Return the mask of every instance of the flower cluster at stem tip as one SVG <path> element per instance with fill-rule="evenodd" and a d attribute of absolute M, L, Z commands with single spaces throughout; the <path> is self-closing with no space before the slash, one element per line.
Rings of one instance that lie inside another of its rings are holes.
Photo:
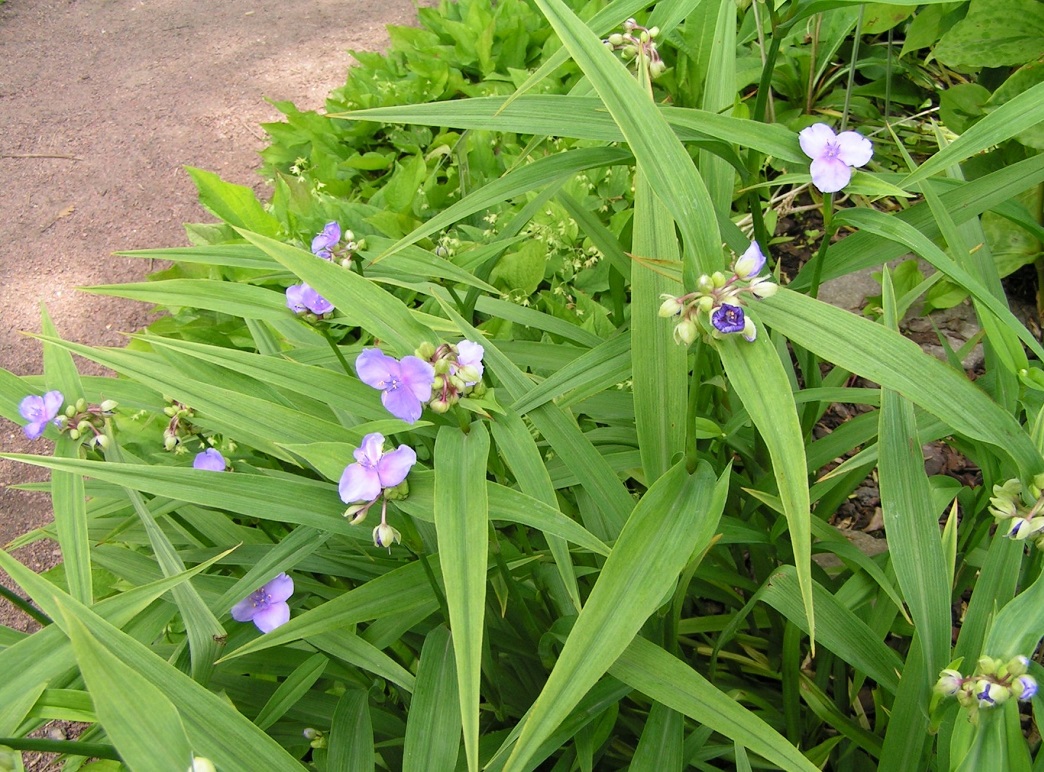
<path fill-rule="evenodd" d="M 1010 479 L 1002 485 L 994 485 L 989 509 L 991 514 L 997 519 L 998 528 L 1002 530 L 1006 537 L 1022 541 L 1032 540 L 1038 549 L 1044 550 L 1044 474 L 1038 474 L 1033 478 L 1026 491 L 1033 500 L 1029 505 L 1025 504 L 1023 487 L 1019 479 Z"/>
<path fill-rule="evenodd" d="M 1030 660 L 1026 657 L 1019 655 L 1005 661 L 986 656 L 980 657 L 972 674 L 965 676 L 952 666 L 943 670 L 934 688 L 939 695 L 946 697 L 956 697 L 959 703 L 974 715 L 979 709 L 987 709 L 1003 704 L 1013 697 L 1021 701 L 1028 701 L 1036 694 L 1038 686 L 1034 678 L 1027 674 Z"/>
<path fill-rule="evenodd" d="M 659 34 L 659 27 L 646 28 L 638 24 L 635 19 L 631 18 L 622 23 L 623 33 L 614 33 L 602 41 L 610 50 L 620 50 L 624 60 L 639 59 L 645 59 L 648 63 L 649 76 L 654 79 L 661 75 L 666 69 L 666 65 L 662 60 L 657 49 L 657 45 L 654 40 Z"/>
<path fill-rule="evenodd" d="M 312 239 L 311 250 L 317 257 L 332 262 L 338 262 L 342 267 L 349 268 L 357 251 L 365 247 L 365 240 L 356 241 L 354 233 L 350 230 L 342 231 L 340 224 L 332 220 Z M 334 310 L 334 305 L 306 283 L 300 283 L 286 289 L 286 304 L 295 314 L 304 315 L 313 321 L 328 315 Z"/>
<path fill-rule="evenodd" d="M 385 437 L 379 433 L 371 433 L 364 436 L 361 445 L 353 453 L 356 462 L 345 467 L 339 482 L 339 494 L 343 502 L 352 505 L 343 513 L 347 517 L 352 517 L 351 525 L 361 522 L 378 499 L 382 500 L 381 522 L 374 528 L 373 537 L 376 546 L 390 548 L 392 544 L 401 541 L 401 534 L 387 523 L 387 501 L 404 498 L 408 493 L 408 487 L 404 481 L 417 459 L 415 451 L 406 445 L 401 445 L 393 451 L 384 452 Z"/>
<path fill-rule="evenodd" d="M 65 400 L 61 391 L 53 390 L 41 395 L 28 395 L 19 403 L 19 414 L 28 422 L 23 428 L 26 437 L 32 440 L 39 439 L 49 422 L 72 440 L 87 439 L 89 445 L 104 449 L 108 447 L 109 438 L 104 431 L 108 419 L 118 407 L 118 403 L 112 400 L 106 400 L 97 405 L 88 403 L 85 399 L 81 398 L 61 410 Z"/>
<path fill-rule="evenodd" d="M 484 349 L 480 344 L 465 339 L 456 345 L 423 343 L 414 354 L 398 360 L 386 354 L 378 348 L 367 348 L 360 353 L 355 362 L 357 374 L 364 383 L 381 391 L 382 404 L 393 416 L 412 424 L 420 418 L 425 403 L 436 413 L 445 413 L 463 397 L 473 394 L 480 397 L 486 391 L 481 379 L 484 371 L 482 360 Z"/>
<path fill-rule="evenodd" d="M 666 318 L 680 318 L 674 330 L 674 339 L 678 344 L 690 345 L 702 330 L 716 338 L 739 333 L 747 340 L 753 342 L 757 334 L 754 323 L 745 313 L 742 306 L 742 295 L 747 292 L 757 299 L 771 297 L 779 287 L 770 277 L 758 277 L 767 260 L 756 241 L 752 241 L 747 250 L 733 262 L 731 276 L 721 272 L 698 277 L 696 291 L 678 297 L 668 294 L 663 295 L 659 315 Z"/>
<path fill-rule="evenodd" d="M 855 131 L 846 131 L 836 134 L 826 123 L 816 123 L 799 132 L 799 143 L 803 152 L 812 160 L 810 167 L 812 182 L 820 192 L 829 193 L 840 191 L 850 182 L 853 168 L 863 166 L 869 162 L 873 154 L 873 147 L 870 141 Z"/>

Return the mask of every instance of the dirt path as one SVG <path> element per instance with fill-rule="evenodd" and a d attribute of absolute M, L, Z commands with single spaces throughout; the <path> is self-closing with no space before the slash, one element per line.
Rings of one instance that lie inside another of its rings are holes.
<path fill-rule="evenodd" d="M 147 308 L 139 304 L 74 292 L 77 286 L 141 280 L 148 263 L 110 256 L 114 250 L 185 245 L 181 223 L 212 220 L 199 206 L 183 165 L 199 166 L 262 191 L 256 152 L 266 145 L 259 123 L 280 119 L 278 112 L 263 100 L 292 100 L 301 108 L 320 108 L 329 90 L 343 83 L 349 50 L 378 50 L 388 43 L 384 25 L 415 23 L 416 11 L 411 0 L 121 0 L 8 0 L 0 6 L 0 341 L 0 366 L 21 375 L 41 372 L 41 346 L 20 331 L 39 332 L 39 303 L 45 302 L 63 336 L 91 344 L 121 345 L 124 332 L 135 330 L 148 321 Z M 31 467 L 0 461 L 0 545 L 51 519 L 49 496 L 8 489 L 8 485 L 45 478 Z M 0 419 L 0 449 L 11 452 L 46 452 L 43 443 L 26 442 L 19 427 Z M 20 559 L 37 569 L 55 564 L 57 546 L 45 542 L 17 553 Z M 0 603 L 0 623 L 24 629 L 26 618 Z"/>

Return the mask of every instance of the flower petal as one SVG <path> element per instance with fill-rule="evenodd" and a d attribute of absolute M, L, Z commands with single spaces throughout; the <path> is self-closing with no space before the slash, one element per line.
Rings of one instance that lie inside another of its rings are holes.
<path fill-rule="evenodd" d="M 458 356 L 458 361 L 461 365 L 465 366 L 469 365 L 476 366 L 481 370 L 484 348 L 479 344 L 466 339 L 457 344 Z"/>
<path fill-rule="evenodd" d="M 421 415 L 423 411 L 422 403 L 408 388 L 401 387 L 384 391 L 381 398 L 384 406 L 392 415 L 408 423 L 414 423 Z M 428 392 L 430 396 L 430 385 Z"/>
<path fill-rule="evenodd" d="M 231 610 L 231 615 L 234 620 L 241 622 L 251 621 L 257 612 L 258 608 L 253 601 L 253 593 L 251 595 L 235 604 Z"/>
<path fill-rule="evenodd" d="M 290 620 L 290 609 L 288 604 L 284 602 L 278 602 L 265 605 L 259 609 L 252 619 L 255 624 L 262 633 L 268 633 Z"/>
<path fill-rule="evenodd" d="M 401 361 L 401 378 L 404 384 L 418 401 L 425 402 L 430 399 L 435 373 L 433 366 L 428 362 L 414 356 L 406 356 Z"/>
<path fill-rule="evenodd" d="M 25 434 L 28 439 L 34 440 L 40 437 L 48 421 L 42 420 L 40 421 L 32 422 L 23 428 Z"/>
<path fill-rule="evenodd" d="M 355 364 L 358 377 L 366 384 L 374 388 L 385 389 L 392 378 L 400 375 L 400 363 L 392 357 L 385 355 L 379 348 L 369 348 L 362 351 L 357 358 Z"/>
<path fill-rule="evenodd" d="M 376 466 L 382 456 L 385 437 L 379 433 L 376 432 L 367 434 L 363 438 L 360 447 L 353 452 L 355 459 L 362 464 L 366 464 L 370 466 Z"/>
<path fill-rule="evenodd" d="M 813 184 L 823 193 L 830 193 L 839 191 L 847 185 L 851 178 L 852 169 L 838 158 L 822 158 L 811 161 L 810 170 Z"/>
<path fill-rule="evenodd" d="M 265 584 L 262 589 L 268 594 L 270 602 L 283 602 L 290 598 L 294 591 L 294 580 L 285 573 L 281 573 Z"/>
<path fill-rule="evenodd" d="M 382 488 L 389 488 L 400 484 L 406 477 L 417 459 L 415 451 L 407 445 L 401 445 L 394 451 L 384 454 L 377 467 Z"/>
<path fill-rule="evenodd" d="M 307 309 L 304 300 L 304 292 L 306 285 L 299 284 L 286 288 L 286 302 L 288 307 L 295 313 L 302 313 Z"/>
<path fill-rule="evenodd" d="M 357 463 L 346 467 L 339 481 L 339 495 L 343 502 L 348 503 L 367 501 L 373 501 L 380 494 L 381 488 L 380 479 L 376 469 L 367 468 Z"/>
<path fill-rule="evenodd" d="M 799 132 L 799 143 L 803 152 L 812 159 L 821 158 L 828 150 L 829 144 L 836 140 L 836 135 L 829 125 L 822 123 L 816 123 Z"/>
<path fill-rule="evenodd" d="M 210 448 L 197 454 L 193 461 L 193 468 L 203 470 L 223 472 L 226 468 L 226 461 L 219 451 L 213 448 Z"/>
<path fill-rule="evenodd" d="M 43 403 L 47 419 L 50 420 L 56 416 L 63 403 L 64 399 L 62 392 L 57 390 L 52 390 L 43 395 Z"/>
<path fill-rule="evenodd" d="M 844 163 L 852 167 L 863 167 L 873 156 L 873 146 L 871 141 L 854 131 L 845 131 L 837 136 L 838 151 L 837 156 Z"/>
<path fill-rule="evenodd" d="M 19 412 L 22 417 L 29 421 L 37 421 L 43 417 L 45 409 L 44 399 L 37 395 L 28 395 L 19 403 Z"/>

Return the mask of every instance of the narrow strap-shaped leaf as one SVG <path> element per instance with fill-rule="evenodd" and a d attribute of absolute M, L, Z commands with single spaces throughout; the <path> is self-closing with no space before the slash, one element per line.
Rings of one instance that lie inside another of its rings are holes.
<path fill-rule="evenodd" d="M 635 421 L 645 478 L 650 485 L 670 468 L 677 454 L 683 453 L 685 449 L 688 372 L 688 357 L 685 347 L 677 345 L 671 338 L 667 327 L 659 316 L 662 294 L 677 294 L 678 284 L 662 275 L 638 265 L 631 272 L 631 314 L 630 355 L 632 368 Z M 681 264 L 673 218 L 657 198 L 640 164 L 635 175 L 635 206 L 632 250 L 636 254 Z"/>
<path fill-rule="evenodd" d="M 341 696 L 332 718 L 329 744 L 328 769 L 337 770 L 368 772 L 375 769 L 376 761 L 372 723 L 369 709 L 367 692 L 360 689 L 350 689 Z"/>
<path fill-rule="evenodd" d="M 566 393 L 594 383 L 601 390 L 626 378 L 631 371 L 631 345 L 627 336 L 617 335 L 603 342 L 556 372 L 542 383 L 529 391 L 509 407 L 513 412 L 523 414 Z"/>
<path fill-rule="evenodd" d="M 636 637 L 611 667 L 610 673 L 649 697 L 740 743 L 785 770 L 796 772 L 812 772 L 818 769 L 774 729 L 755 713 L 743 707 L 731 696 L 726 694 L 685 663 L 644 638 Z"/>
<path fill-rule="evenodd" d="M 896 391 L 941 419 L 957 431 L 995 446 L 1015 460 L 1024 476 L 1031 476 L 1044 468 L 1044 462 L 1031 439 L 1010 414 L 1002 409 L 980 389 L 952 368 L 928 355 L 915 343 L 869 320 L 782 287 L 775 296 L 757 304 L 757 317 L 799 345 L 848 370 Z"/>
<path fill-rule="evenodd" d="M 327 657 L 321 654 L 315 654 L 304 661 L 289 674 L 279 685 L 257 715 L 254 722 L 260 729 L 267 729 L 286 713 L 315 683 L 323 674 L 329 661 Z"/>
<path fill-rule="evenodd" d="M 764 441 L 771 457 L 773 471 L 790 534 L 800 592 L 814 647 L 815 628 L 812 598 L 810 502 L 807 478 L 804 440 L 788 378 L 777 353 L 767 335 L 763 332 L 751 343 L 738 336 L 719 341 L 717 348 L 731 384 Z"/>
<path fill-rule="evenodd" d="M 422 648 L 417 675 L 417 688 L 407 716 L 403 761 L 403 772 L 428 772 L 432 770 L 454 770 L 459 755 L 461 723 L 455 660 L 451 635 L 445 627 L 439 626 L 427 634 Z"/>
<path fill-rule="evenodd" d="M 727 489 L 727 476 L 716 483 L 709 466 L 701 464 L 693 476 L 687 473 L 683 462 L 658 479 L 633 510 L 569 636 L 546 684 L 531 708 L 504 770 L 522 770 L 541 744 L 620 655 L 675 582 L 693 553 L 706 547 L 718 525 Z"/>
<path fill-rule="evenodd" d="M 415 679 L 413 675 L 369 641 L 356 634 L 347 634 L 342 630 L 307 637 L 307 641 L 321 650 L 352 665 L 386 679 L 409 692 L 415 692 Z"/>
<path fill-rule="evenodd" d="M 83 292 L 126 298 L 167 307 L 186 307 L 213 310 L 247 319 L 276 321 L 292 318 L 292 311 L 287 307 L 285 294 L 254 285 L 235 282 L 200 279 L 170 279 L 161 281 L 80 287 Z"/>
<path fill-rule="evenodd" d="M 469 770 L 479 770 L 479 717 L 481 666 L 488 544 L 488 503 L 485 480 L 489 448 L 489 436 L 482 424 L 476 421 L 466 435 L 457 428 L 443 427 L 438 433 L 435 446 L 435 482 L 434 519 L 438 540 L 456 663 L 461 718 Z"/>
<path fill-rule="evenodd" d="M 631 767 L 636 770 L 647 769 L 662 772 L 680 771 L 684 769 L 684 715 L 669 708 L 662 703 L 655 702 L 649 712 L 647 720 L 631 763 Z M 627 656 L 626 650 L 621 659 Z"/>

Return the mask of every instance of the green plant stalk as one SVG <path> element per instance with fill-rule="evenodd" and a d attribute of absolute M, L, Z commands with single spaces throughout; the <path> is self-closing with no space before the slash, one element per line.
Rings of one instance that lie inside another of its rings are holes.
<path fill-rule="evenodd" d="M 321 329 L 323 337 L 329 345 L 342 367 L 345 373 L 350 377 L 354 377 L 354 374 L 350 368 L 348 363 L 331 335 L 328 327 L 324 325 Z"/>
<path fill-rule="evenodd" d="M 849 116 L 851 95 L 854 85 L 854 80 L 861 38 L 861 31 L 863 20 L 865 5 L 860 5 L 853 40 L 852 51 L 841 121 L 840 127 L 840 131 L 845 131 L 847 126 Z"/>
<path fill-rule="evenodd" d="M 71 756 L 91 757 L 122 761 L 116 749 L 111 745 L 103 743 L 88 743 L 76 741 L 60 741 L 30 738 L 9 737 L 0 739 L 0 746 L 6 746 L 14 750 L 64 754 Z"/>
<path fill-rule="evenodd" d="M 40 624 L 45 626 L 51 624 L 52 620 L 29 601 L 24 599 L 19 595 L 4 585 L 0 583 L 0 596 L 6 599 Z"/>
<path fill-rule="evenodd" d="M 833 193 L 825 193 L 823 199 L 822 209 L 823 223 L 823 232 L 820 247 L 815 256 L 809 294 L 810 298 L 817 298 L 819 286 L 821 281 L 822 271 L 830 241 L 832 237 Z"/>

